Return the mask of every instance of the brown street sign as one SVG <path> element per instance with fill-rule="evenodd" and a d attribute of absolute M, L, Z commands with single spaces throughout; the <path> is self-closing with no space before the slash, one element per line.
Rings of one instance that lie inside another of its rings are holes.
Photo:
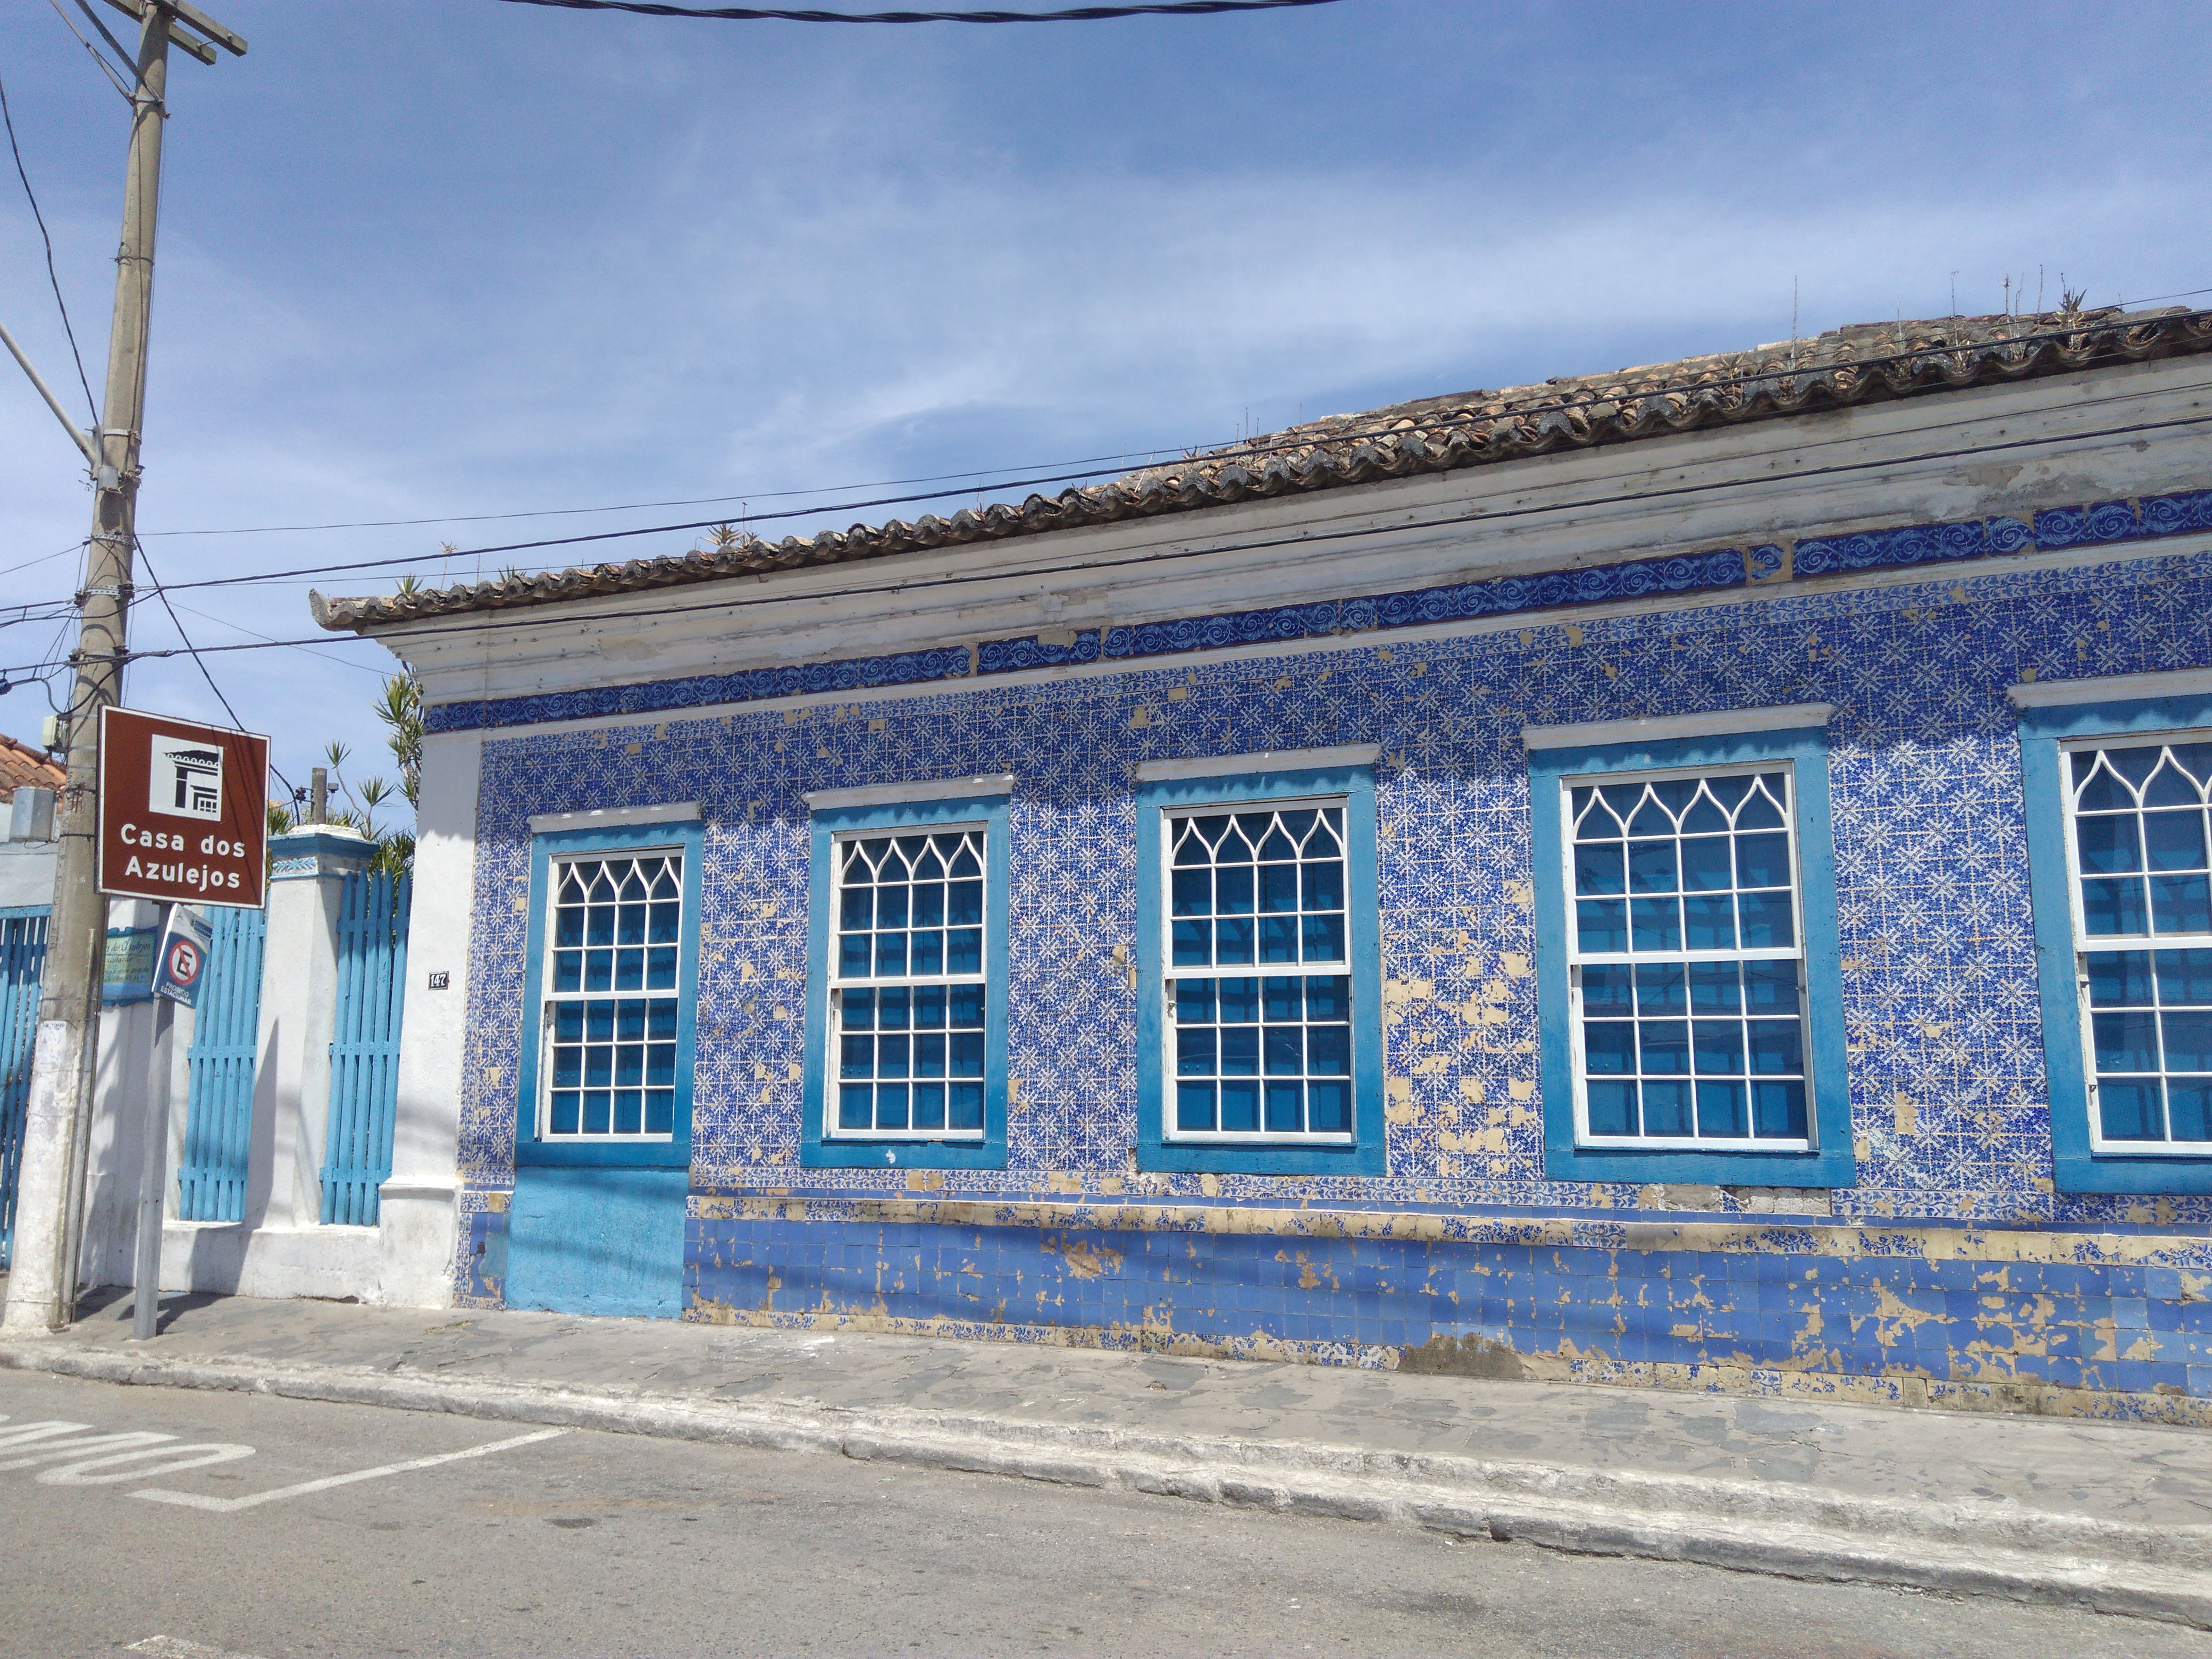
<path fill-rule="evenodd" d="M 103 710 L 100 762 L 99 890 L 110 895 L 231 908 L 261 908 L 264 902 L 267 823 L 266 789 L 269 739 L 261 736 L 112 707 Z"/>

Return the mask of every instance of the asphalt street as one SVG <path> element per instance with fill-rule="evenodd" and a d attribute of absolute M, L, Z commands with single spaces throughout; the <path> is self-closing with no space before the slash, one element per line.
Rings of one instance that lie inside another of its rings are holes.
<path fill-rule="evenodd" d="M 1565 1557 L 1525 1546 L 1456 1542 L 1407 1529 L 1235 1511 L 1154 1498 L 785 1454 L 246 1395 L 116 1387 L 6 1373 L 0 1388 L 0 1654 L 48 1656 L 139 1650 L 190 1659 L 228 1656 L 602 1654 L 1338 1654 L 1912 1656 L 2212 1656 L 2212 1634 L 2053 1608 L 1846 1585 L 1814 1584 L 1662 1563 Z"/>

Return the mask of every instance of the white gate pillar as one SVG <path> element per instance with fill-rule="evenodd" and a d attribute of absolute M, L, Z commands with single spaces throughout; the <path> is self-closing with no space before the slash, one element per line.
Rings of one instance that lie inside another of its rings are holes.
<path fill-rule="evenodd" d="M 402 1305 L 445 1308 L 452 1304 L 459 1237 L 459 1121 L 464 1066 L 481 739 L 475 732 L 431 736 L 423 745 L 408 959 L 398 1070 L 392 1172 L 379 1191 L 382 1253 L 381 1300 Z"/>
<path fill-rule="evenodd" d="M 337 931 L 344 874 L 367 867 L 374 845 L 354 830 L 324 824 L 270 838 L 270 866 L 245 1220 L 251 1229 L 315 1226 L 320 1220 L 320 1185 L 337 991 Z"/>

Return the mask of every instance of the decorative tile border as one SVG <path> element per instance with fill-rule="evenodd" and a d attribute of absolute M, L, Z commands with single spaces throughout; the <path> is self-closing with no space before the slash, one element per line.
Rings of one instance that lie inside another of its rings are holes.
<path fill-rule="evenodd" d="M 922 651 L 518 697 L 437 705 L 425 712 L 428 731 L 445 732 L 636 714 L 894 685 L 983 678 L 1036 669 L 1389 629 L 1646 597 L 1717 592 L 1778 580 L 1995 557 L 2029 550 L 2053 550 L 2212 530 L 2212 489 L 2038 511 L 2030 523 L 2011 517 L 1996 517 L 1765 544 L 1312 604 L 1079 632 L 1066 641 L 1030 635 Z"/>

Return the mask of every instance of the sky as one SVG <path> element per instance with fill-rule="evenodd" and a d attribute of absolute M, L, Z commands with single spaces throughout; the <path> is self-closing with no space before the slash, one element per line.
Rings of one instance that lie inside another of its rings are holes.
<path fill-rule="evenodd" d="M 252 49 L 211 68 L 173 57 L 139 518 L 148 574 L 167 585 L 386 559 L 383 568 L 176 591 L 134 611 L 136 648 L 307 638 L 308 586 L 333 593 L 688 549 L 696 532 L 534 551 L 474 551 L 522 539 L 728 516 L 772 535 L 975 503 L 973 486 L 1079 460 L 1166 453 L 1403 399 L 1662 361 L 1863 321 L 2002 310 L 2007 276 L 2055 307 L 2063 280 L 2101 305 L 2212 290 L 2208 14 L 2199 3 L 2052 4 L 1796 4 L 1359 0 L 1274 13 L 1012 27 L 848 27 L 644 18 L 475 0 L 205 0 Z M 0 0 L 0 75 L 91 386 L 102 386 L 128 111 L 47 0 Z M 7 606 L 67 599 L 77 583 L 90 503 L 80 459 L 27 381 L 0 359 L 0 670 L 52 661 L 57 623 L 7 623 Z M 209 653 L 199 661 L 293 783 L 340 740 L 351 778 L 392 771 L 372 708 L 390 653 L 342 636 L 323 644 Z M 81 419 L 84 403 L 22 185 L 0 156 L 0 316 Z M 131 705 L 230 724 L 201 669 L 182 655 L 132 665 Z M 834 510 L 886 481 L 957 476 L 966 494 L 897 508 Z M 0 696 L 0 730 L 34 741 L 58 680 Z M 708 497 L 707 506 L 578 512 Z"/>

